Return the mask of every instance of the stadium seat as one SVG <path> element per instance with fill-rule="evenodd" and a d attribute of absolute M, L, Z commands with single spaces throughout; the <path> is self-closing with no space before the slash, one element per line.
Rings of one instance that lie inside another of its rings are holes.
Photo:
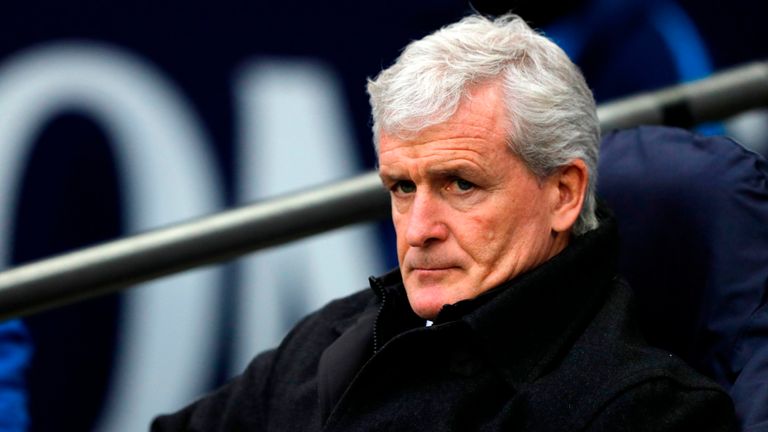
<path fill-rule="evenodd" d="M 680 356 L 699 371 L 713 378 L 731 393 L 743 431 L 768 431 L 768 240 L 768 165 L 765 159 L 726 137 L 703 137 L 682 129 L 647 126 L 608 133 L 603 139 L 598 177 L 598 194 L 614 211 L 617 216 L 621 238 L 620 270 L 636 291 L 643 332 L 650 342 Z"/>

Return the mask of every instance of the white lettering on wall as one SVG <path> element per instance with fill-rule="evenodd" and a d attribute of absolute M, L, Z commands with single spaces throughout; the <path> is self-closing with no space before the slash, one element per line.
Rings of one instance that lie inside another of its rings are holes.
<path fill-rule="evenodd" d="M 242 148 L 237 166 L 238 196 L 242 201 L 251 201 L 352 176 L 361 169 L 337 80 L 331 70 L 319 62 L 272 59 L 254 62 L 242 67 L 236 81 L 237 133 Z M 239 303 L 237 345 L 233 358 L 234 370 L 241 370 L 256 353 L 275 345 L 299 318 L 331 300 L 366 287 L 368 275 L 381 271 L 383 262 L 372 226 L 353 226 L 259 253 L 240 262 L 242 292 Z"/>
<path fill-rule="evenodd" d="M 177 88 L 149 63 L 115 47 L 89 42 L 50 43 L 19 53 L 0 66 L 0 265 L 7 266 L 18 182 L 35 137 L 56 114 L 73 110 L 88 116 L 105 131 L 113 148 L 123 194 L 127 232 L 138 232 L 221 210 L 223 188 L 204 127 Z M 273 58 L 248 63 L 236 73 L 234 92 L 236 115 L 236 194 L 243 203 L 355 175 L 360 167 L 337 80 L 332 70 L 317 62 Z M 204 391 L 214 371 L 222 290 L 222 269 L 191 271 L 128 291 L 110 390 L 96 431 L 145 431 L 154 415 L 180 409 Z M 255 353 L 276 344 L 298 318 L 332 299 L 364 287 L 368 274 L 381 272 L 383 265 L 375 232 L 371 226 L 355 226 L 269 250 L 241 260 L 235 313 L 234 346 L 231 370 L 239 373 Z"/>
<path fill-rule="evenodd" d="M 19 177 L 33 138 L 53 115 L 65 110 L 78 110 L 96 121 L 111 139 L 124 190 L 127 230 L 136 232 L 216 211 L 221 208 L 222 189 L 202 127 L 178 92 L 148 63 L 108 46 L 75 42 L 50 44 L 26 51 L 13 57 L 0 68 L 0 212 L 0 261 L 7 266 L 9 237 Z M 125 321 L 121 323 L 113 383 L 98 430 L 113 431 L 146 430 L 150 419 L 159 412 L 177 409 L 205 389 L 213 362 L 217 317 L 219 270 L 193 271 L 128 291 Z M 76 392 L 75 388 L 55 391 Z"/>

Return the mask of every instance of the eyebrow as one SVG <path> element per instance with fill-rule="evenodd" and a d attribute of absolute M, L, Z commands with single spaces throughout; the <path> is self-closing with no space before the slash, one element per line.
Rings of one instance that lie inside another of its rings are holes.
<path fill-rule="evenodd" d="M 431 167 L 427 169 L 427 175 L 431 177 L 465 177 L 470 175 L 479 170 L 462 166 L 457 166 L 455 167 Z"/>
<path fill-rule="evenodd" d="M 394 173 L 390 172 L 383 172 L 379 169 L 379 177 L 384 185 L 388 185 L 388 184 L 396 182 L 403 179 L 404 177 L 400 171 Z"/>
<path fill-rule="evenodd" d="M 454 178 L 452 177 L 464 178 L 481 176 L 488 173 L 483 167 L 463 161 L 450 160 L 441 162 L 426 168 L 426 176 L 434 178 Z M 379 175 L 383 183 L 394 182 L 406 179 L 409 179 L 408 170 L 396 167 L 392 167 L 383 170 L 380 166 Z"/>
<path fill-rule="evenodd" d="M 440 177 L 444 178 L 449 177 L 467 178 L 487 175 L 488 173 L 485 167 L 464 161 L 449 161 L 428 167 L 425 173 L 431 177 Z"/>
<path fill-rule="evenodd" d="M 448 163 L 429 167 L 426 170 L 426 175 L 430 177 L 439 177 L 443 178 L 448 177 L 458 177 L 462 178 L 470 176 L 482 175 L 486 172 L 481 167 L 465 164 Z M 406 170 L 392 169 L 394 170 L 379 171 L 379 176 L 383 181 L 390 180 L 399 180 L 408 177 Z"/>

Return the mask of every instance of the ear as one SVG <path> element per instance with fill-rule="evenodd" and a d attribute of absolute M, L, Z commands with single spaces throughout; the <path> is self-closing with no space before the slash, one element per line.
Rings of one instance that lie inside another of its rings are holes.
<path fill-rule="evenodd" d="M 550 179 L 553 183 L 553 189 L 554 197 L 553 201 L 551 226 L 553 233 L 568 232 L 575 223 L 581 211 L 583 204 L 589 177 L 588 171 L 585 163 L 581 159 L 576 159 L 565 166 L 560 168 Z"/>

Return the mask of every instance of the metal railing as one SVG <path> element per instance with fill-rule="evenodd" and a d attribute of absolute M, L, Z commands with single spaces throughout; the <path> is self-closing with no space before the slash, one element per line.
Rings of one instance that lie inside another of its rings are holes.
<path fill-rule="evenodd" d="M 0 319 L 24 315 L 123 289 L 155 278 L 226 260 L 251 252 L 351 224 L 389 216 L 389 199 L 374 171 L 345 181 L 257 203 L 188 222 L 136 235 L 14 268 L 0 273 Z M 723 119 L 749 109 L 768 106 L 768 62 L 758 62 L 728 70 L 699 81 L 630 97 L 599 106 L 598 113 L 603 131 L 643 124 L 662 124 L 688 127 L 702 122 Z"/>

